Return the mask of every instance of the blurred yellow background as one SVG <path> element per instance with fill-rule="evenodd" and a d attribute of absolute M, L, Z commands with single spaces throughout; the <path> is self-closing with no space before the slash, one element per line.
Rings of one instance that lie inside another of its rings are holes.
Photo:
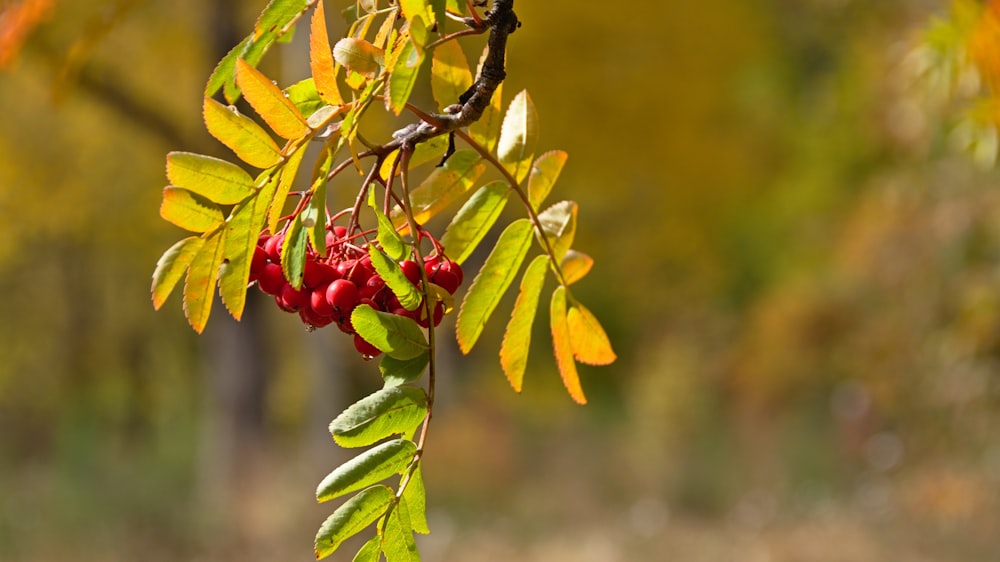
<path fill-rule="evenodd" d="M 505 102 L 527 87 L 539 111 L 542 149 L 566 149 L 571 157 L 552 196 L 582 205 L 576 247 L 597 259 L 593 273 L 573 288 L 606 326 L 620 356 L 612 367 L 581 369 L 590 406 L 576 407 L 561 388 L 541 321 L 523 395 L 511 392 L 496 361 L 502 321 L 464 358 L 449 337 L 425 463 L 432 534 L 419 542 L 426 561 L 987 561 L 1000 551 L 1000 194 L 995 167 L 996 131 L 952 118 L 950 99 L 922 80 L 921 36 L 932 16 L 948 17 L 949 2 L 924 0 L 679 1 L 639 0 L 617 4 L 519 1 L 514 5 L 524 25 L 510 39 Z M 0 371 L 0 561 L 243 561 L 310 560 L 314 531 L 334 507 L 315 505 L 314 486 L 348 454 L 334 446 L 325 426 L 343 407 L 379 386 L 378 375 L 334 329 L 306 333 L 297 318 L 280 313 L 257 291 L 242 325 L 217 310 L 201 338 L 187 328 L 176 296 L 157 314 L 149 301 L 150 276 L 157 258 L 181 233 L 157 217 L 167 150 L 226 155 L 200 123 L 202 87 L 216 60 L 250 30 L 264 2 L 172 0 L 27 0 L 0 3 L 0 14 L 33 4 L 45 16 L 23 43 L 0 34 Z M 274 49 L 261 67 L 286 86 L 308 75 L 306 29 L 302 26 L 291 43 Z M 979 59 L 996 52 L 996 28 L 979 27 Z M 332 36 L 344 33 L 339 1 L 327 1 Z M 965 15 L 979 22 L 978 4 L 968 0 Z M 478 53 L 483 39 L 473 38 L 466 52 Z M 332 560 L 351 560 L 350 545 Z"/>

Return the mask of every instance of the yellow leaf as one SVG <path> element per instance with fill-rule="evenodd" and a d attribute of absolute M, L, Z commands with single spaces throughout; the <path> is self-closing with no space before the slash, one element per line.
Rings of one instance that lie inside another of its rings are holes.
<path fill-rule="evenodd" d="M 531 339 L 531 328 L 536 315 L 539 296 L 545 280 L 545 273 L 548 267 L 548 256 L 540 255 L 533 260 L 525 271 L 511 317 L 504 334 L 500 352 L 500 362 L 503 370 L 515 392 L 521 392 L 524 373 L 526 368 Z"/>
<path fill-rule="evenodd" d="M 593 314 L 579 302 L 573 302 L 570 306 L 567 316 L 569 335 L 574 357 L 579 362 L 591 365 L 606 365 L 614 362 L 617 357 L 603 328 Z"/>
<path fill-rule="evenodd" d="M 302 137 L 311 132 L 304 117 L 294 105 L 281 91 L 277 86 L 256 69 L 248 64 L 242 58 L 237 60 L 236 67 L 236 80 L 245 98 L 263 120 L 280 136 L 287 139 L 296 139 Z"/>
<path fill-rule="evenodd" d="M 344 104 L 336 77 L 336 70 L 328 35 L 325 16 L 324 3 L 319 1 L 311 21 L 310 40 L 310 68 L 318 94 L 323 101 L 331 105 L 339 106 Z"/>
<path fill-rule="evenodd" d="M 233 107 L 227 107 L 206 96 L 203 109 L 205 123 L 210 134 L 231 150 L 243 161 L 257 168 L 268 168 L 279 163 L 282 158 L 279 148 L 265 130 L 252 120 L 242 115 Z"/>
<path fill-rule="evenodd" d="M 554 351 L 559 371 L 565 387 L 573 400 L 580 404 L 586 404 L 587 400 L 583 392 L 574 358 L 568 323 L 566 305 L 566 287 L 560 286 L 554 291 L 550 305 L 550 320 Z"/>
<path fill-rule="evenodd" d="M 442 110 L 449 105 L 459 103 L 459 98 L 474 82 L 464 53 L 458 41 L 449 41 L 437 46 L 433 51 L 431 84 L 433 96 Z"/>
<path fill-rule="evenodd" d="M 189 323 L 197 333 L 201 333 L 204 329 L 210 314 L 219 273 L 219 268 L 223 258 L 223 250 L 225 229 L 220 229 L 206 239 L 201 249 L 190 265 L 184 289 L 184 311 Z"/>
<path fill-rule="evenodd" d="M 221 210 L 217 205 L 185 189 L 169 186 L 164 189 L 160 212 L 162 218 L 180 227 L 193 232 L 204 233 L 221 226 L 225 220 Z"/>
<path fill-rule="evenodd" d="M 580 280 L 590 272 L 594 262 L 593 258 L 586 254 L 572 249 L 567 252 L 560 265 L 564 283 L 568 286 Z"/>

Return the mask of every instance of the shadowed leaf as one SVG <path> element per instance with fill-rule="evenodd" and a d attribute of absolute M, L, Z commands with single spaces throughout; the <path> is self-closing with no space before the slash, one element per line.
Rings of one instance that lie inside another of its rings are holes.
<path fill-rule="evenodd" d="M 317 487 L 317 501 L 323 502 L 369 486 L 400 472 L 410 463 L 416 451 L 416 445 L 411 441 L 404 439 L 395 439 L 381 444 L 355 457 L 336 468 Z"/>
<path fill-rule="evenodd" d="M 459 102 L 459 98 L 474 82 L 463 50 L 457 41 L 448 41 L 434 48 L 432 59 L 431 78 L 432 94 L 440 109 Z"/>
<path fill-rule="evenodd" d="M 373 523 L 384 514 L 394 499 L 393 490 L 380 484 L 361 491 L 338 508 L 321 526 L 315 538 L 315 553 L 318 560 L 331 554 L 347 539 L 355 535 Z"/>
<path fill-rule="evenodd" d="M 330 431 L 335 441 L 343 447 L 365 447 L 392 435 L 406 435 L 413 431 L 423 420 L 426 413 L 427 396 L 421 387 L 399 386 L 380 390 L 351 405 L 330 423 Z"/>

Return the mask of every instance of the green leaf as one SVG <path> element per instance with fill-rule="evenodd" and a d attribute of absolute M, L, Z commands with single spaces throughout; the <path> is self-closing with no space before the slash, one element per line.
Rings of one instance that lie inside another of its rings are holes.
<path fill-rule="evenodd" d="M 407 485 L 402 495 L 407 504 L 412 530 L 418 533 L 425 534 L 430 533 L 426 517 L 426 495 L 421 466 L 419 464 L 413 472 Z"/>
<path fill-rule="evenodd" d="M 391 222 L 385 215 L 377 205 L 372 204 L 371 206 L 376 215 L 378 228 L 377 235 L 377 239 L 380 246 L 387 256 L 397 261 L 403 259 L 406 253 L 407 247 Z"/>
<path fill-rule="evenodd" d="M 381 553 L 381 536 L 375 535 L 365 543 L 355 556 L 352 562 L 379 562 Z"/>
<path fill-rule="evenodd" d="M 570 249 L 562 260 L 560 267 L 562 274 L 563 280 L 567 286 L 577 282 L 589 273 L 594 263 L 594 259 L 587 254 Z"/>
<path fill-rule="evenodd" d="M 385 312 L 378 311 L 367 305 L 360 305 L 355 308 L 351 316 L 351 323 L 356 332 L 367 341 L 385 353 L 399 359 L 411 359 L 423 353 L 429 348 L 423 332 L 417 323 L 411 318 Z"/>
<path fill-rule="evenodd" d="M 154 272 L 151 290 L 154 309 L 159 310 L 172 292 L 178 282 L 200 251 L 204 243 L 204 239 L 194 236 L 179 241 L 166 250 L 158 261 Z"/>
<path fill-rule="evenodd" d="M 221 228 L 206 239 L 203 246 L 189 267 L 184 289 L 184 311 L 189 323 L 197 333 L 201 333 L 204 329 L 210 314 L 219 272 L 219 266 L 222 260 L 225 230 Z"/>
<path fill-rule="evenodd" d="M 473 347 L 480 336 L 486 323 L 519 270 L 531 243 L 532 223 L 527 219 L 520 219 L 510 224 L 501 234 L 494 248 L 467 292 L 458 315 L 456 329 L 459 346 L 463 353 L 468 353 Z"/>
<path fill-rule="evenodd" d="M 327 191 L 328 187 L 327 176 L 333 165 L 335 151 L 328 146 L 324 153 L 324 157 L 318 160 L 313 172 L 313 176 L 310 191 L 312 195 L 307 207 L 300 214 L 303 225 L 307 231 L 309 240 L 314 250 L 322 257 L 326 257 L 327 253 L 326 243 L 327 203 Z"/>
<path fill-rule="evenodd" d="M 550 193 L 562 170 L 568 157 L 566 151 L 557 150 L 544 153 L 534 161 L 528 180 L 527 189 L 529 199 L 533 208 L 537 210 L 545 199 Z"/>
<path fill-rule="evenodd" d="M 466 2 L 463 0 L 446 0 L 446 6 L 447 10 L 457 14 L 461 15 L 465 13 L 466 6 Z"/>
<path fill-rule="evenodd" d="M 228 103 L 232 104 L 238 99 L 240 93 L 235 84 L 235 70 L 236 60 L 246 55 L 255 41 L 252 34 L 245 38 L 225 55 L 214 69 L 207 82 L 204 94 L 205 97 L 212 97 L 221 89 L 225 88 L 225 97 Z M 259 57 L 256 62 L 260 61 Z"/>
<path fill-rule="evenodd" d="M 378 73 L 384 61 L 384 52 L 367 40 L 351 37 L 346 37 L 339 40 L 333 48 L 333 56 L 336 62 L 356 73 L 368 76 Z"/>
<path fill-rule="evenodd" d="M 404 439 L 396 439 L 381 444 L 355 457 L 333 470 L 317 487 L 317 501 L 324 502 L 357 490 L 365 488 L 393 475 L 398 474 L 408 466 L 416 452 L 417 447 L 412 441 Z"/>
<path fill-rule="evenodd" d="M 254 189 L 253 181 L 250 175 L 240 167 L 227 161 L 203 155 L 184 152 L 170 152 L 167 156 L 167 178 L 172 185 L 186 189 L 216 203 L 224 205 L 236 204 L 252 194 Z"/>
<path fill-rule="evenodd" d="M 304 144 L 290 156 L 286 163 L 281 169 L 279 182 L 269 204 L 267 224 L 269 233 L 276 233 L 279 221 L 283 214 L 286 201 L 291 188 L 296 178 L 301 163 L 306 151 L 307 145 Z"/>
<path fill-rule="evenodd" d="M 563 201 L 554 204 L 538 215 L 543 231 L 551 246 L 555 259 L 561 261 L 569 250 L 575 237 L 577 222 L 578 205 L 572 201 Z"/>
<path fill-rule="evenodd" d="M 315 538 L 315 553 L 318 560 L 331 554 L 347 539 L 355 535 L 373 523 L 385 513 L 394 500 L 394 492 L 389 488 L 382 485 L 376 485 L 361 491 L 342 505 L 322 524 Z"/>
<path fill-rule="evenodd" d="M 308 232 L 303 226 L 301 213 L 294 217 L 285 233 L 285 237 L 281 250 L 281 267 L 286 280 L 296 289 L 301 288 L 303 278 L 308 242 Z"/>
<path fill-rule="evenodd" d="M 574 357 L 579 362 L 591 365 L 607 365 L 613 363 L 617 357 L 613 350 L 609 339 L 599 321 L 588 309 L 578 302 L 572 301 L 567 316 L 567 325 Z"/>
<path fill-rule="evenodd" d="M 406 41 L 395 60 L 388 82 L 386 93 L 386 108 L 392 110 L 397 116 L 401 113 L 410 97 L 417 80 L 420 68 L 424 59 L 424 53 L 417 48 L 412 39 Z"/>
<path fill-rule="evenodd" d="M 285 92 L 288 98 L 307 119 L 319 109 L 328 105 L 321 98 L 316 88 L 314 79 L 310 77 L 300 81 L 287 88 Z"/>
<path fill-rule="evenodd" d="M 234 208 L 226 225 L 226 236 L 224 248 L 224 259 L 226 264 L 222 271 L 219 285 L 221 300 L 234 318 L 240 320 L 245 307 L 247 287 L 252 259 L 269 204 L 277 187 L 278 179 L 272 175 L 268 177 L 265 184 L 255 196 L 245 201 Z"/>
<path fill-rule="evenodd" d="M 408 386 L 398 386 L 377 391 L 350 406 L 330 423 L 330 431 L 335 441 L 342 447 L 362 447 L 370 445 L 392 435 L 406 435 L 415 430 L 424 419 L 426 412 L 427 396 L 422 388 Z"/>
<path fill-rule="evenodd" d="M 448 41 L 434 48 L 432 59 L 431 78 L 432 94 L 440 109 L 459 102 L 459 98 L 474 82 L 463 50 L 458 41 Z"/>
<path fill-rule="evenodd" d="M 388 355 L 384 355 L 380 362 L 379 367 L 385 383 L 385 388 L 388 388 L 414 382 L 419 379 L 428 366 L 430 357 L 428 352 L 410 359 L 404 360 L 397 359 Z"/>
<path fill-rule="evenodd" d="M 399 301 L 401 306 L 408 311 L 416 310 L 421 305 L 422 295 L 404 274 L 399 264 L 387 256 L 376 247 L 369 245 L 369 253 L 372 264 L 376 271 Z"/>
<path fill-rule="evenodd" d="M 225 219 L 219 206 L 205 198 L 178 187 L 169 186 L 164 188 L 160 212 L 162 218 L 186 230 L 202 233 L 211 231 L 222 225 Z"/>
<path fill-rule="evenodd" d="M 453 154 L 443 166 L 435 169 L 418 187 L 410 192 L 410 201 L 414 216 L 418 224 L 423 224 L 436 214 L 461 198 L 484 172 L 486 167 L 476 152 L 471 150 L 460 150 Z M 404 235 L 409 233 L 406 218 L 400 207 L 395 207 L 390 215 L 394 226 Z"/>
<path fill-rule="evenodd" d="M 510 191 L 506 181 L 498 180 L 482 187 L 474 193 L 453 218 L 441 240 L 449 258 L 460 264 L 469 257 L 498 219 L 508 200 Z"/>
<path fill-rule="evenodd" d="M 294 24 L 305 12 L 314 1 L 306 0 L 271 0 L 261 13 L 256 22 L 254 34 L 255 38 L 259 38 L 270 35 L 280 36 L 291 30 Z"/>
<path fill-rule="evenodd" d="M 382 549 L 386 557 L 387 562 L 420 562 L 420 557 L 415 542 L 409 516 L 408 509 L 405 499 L 401 497 L 393 510 L 389 513 L 382 539 Z"/>
<path fill-rule="evenodd" d="M 497 152 L 500 161 L 519 183 L 525 178 L 530 170 L 538 135 L 538 116 L 532 101 L 525 89 L 517 94 L 511 103 L 503 120 Z"/>
<path fill-rule="evenodd" d="M 294 105 L 275 84 L 260 72 L 242 59 L 238 59 L 236 65 L 236 80 L 241 89 L 246 100 L 275 133 L 286 139 L 298 139 L 310 133 L 305 118 Z"/>
<path fill-rule="evenodd" d="M 531 340 L 531 331 L 549 262 L 548 255 L 539 255 L 529 264 L 522 279 L 518 296 L 511 317 L 504 334 L 500 352 L 500 362 L 503 370 L 513 389 L 521 393 Z"/>
<path fill-rule="evenodd" d="M 484 111 L 479 120 L 469 125 L 469 135 L 489 152 L 493 152 L 497 145 L 499 139 L 502 117 L 502 99 L 503 83 L 501 82 L 494 92 L 489 105 Z M 477 73 L 481 72 L 483 62 L 488 52 L 488 47 L 486 47 L 481 57 Z"/>
<path fill-rule="evenodd" d="M 582 405 L 587 403 L 580 381 L 574 358 L 569 326 L 567 319 L 567 292 L 565 286 L 559 286 L 553 293 L 550 305 L 550 322 L 555 356 L 559 372 L 565 387 L 573 400 Z"/>
<path fill-rule="evenodd" d="M 282 157 L 278 147 L 264 129 L 247 117 L 242 115 L 233 107 L 227 107 L 209 98 L 205 98 L 203 110 L 206 126 L 210 134 L 235 153 L 240 159 L 257 168 L 268 168 L 279 163 Z"/>

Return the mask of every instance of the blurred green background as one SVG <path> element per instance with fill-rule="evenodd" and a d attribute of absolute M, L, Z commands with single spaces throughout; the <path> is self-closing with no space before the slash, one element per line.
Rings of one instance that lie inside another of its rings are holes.
<path fill-rule="evenodd" d="M 947 1 L 771 0 L 638 0 L 619 4 L 518 1 L 523 27 L 511 36 L 506 100 L 527 87 L 541 115 L 542 149 L 566 149 L 571 156 L 553 195 L 582 205 L 576 248 L 595 256 L 595 270 L 574 289 L 605 324 L 621 358 L 611 367 L 582 369 L 590 406 L 574 406 L 561 387 L 541 321 L 523 395 L 511 392 L 496 362 L 501 326 L 494 326 L 469 358 L 460 357 L 449 337 L 426 461 L 431 534 L 420 542 L 426 560 L 941 561 L 993 560 L 1000 544 L 1000 203 L 999 174 L 950 146 L 948 120 L 933 112 L 906 62 L 932 14 L 947 15 Z M 148 297 L 155 259 L 182 233 L 157 217 L 167 150 L 225 154 L 200 124 L 201 91 L 215 60 L 249 31 L 264 2 L 172 0 L 27 0 L 0 4 L 5 15 L 29 5 L 48 13 L 19 50 L 17 38 L 0 35 L 0 389 L 0 561 L 243 561 L 310 560 L 313 532 L 334 507 L 315 505 L 314 486 L 345 456 L 326 434 L 326 425 L 343 407 L 379 385 L 377 374 L 334 329 L 306 334 L 297 318 L 280 313 L 257 293 L 241 325 L 217 310 L 201 338 L 187 328 L 176 296 L 157 314 Z M 261 67 L 286 85 L 307 76 L 304 27 L 292 43 L 273 50 Z M 332 36 L 345 31 L 335 2 L 327 2 Z M 332 559 L 351 560 L 348 546 Z"/>

